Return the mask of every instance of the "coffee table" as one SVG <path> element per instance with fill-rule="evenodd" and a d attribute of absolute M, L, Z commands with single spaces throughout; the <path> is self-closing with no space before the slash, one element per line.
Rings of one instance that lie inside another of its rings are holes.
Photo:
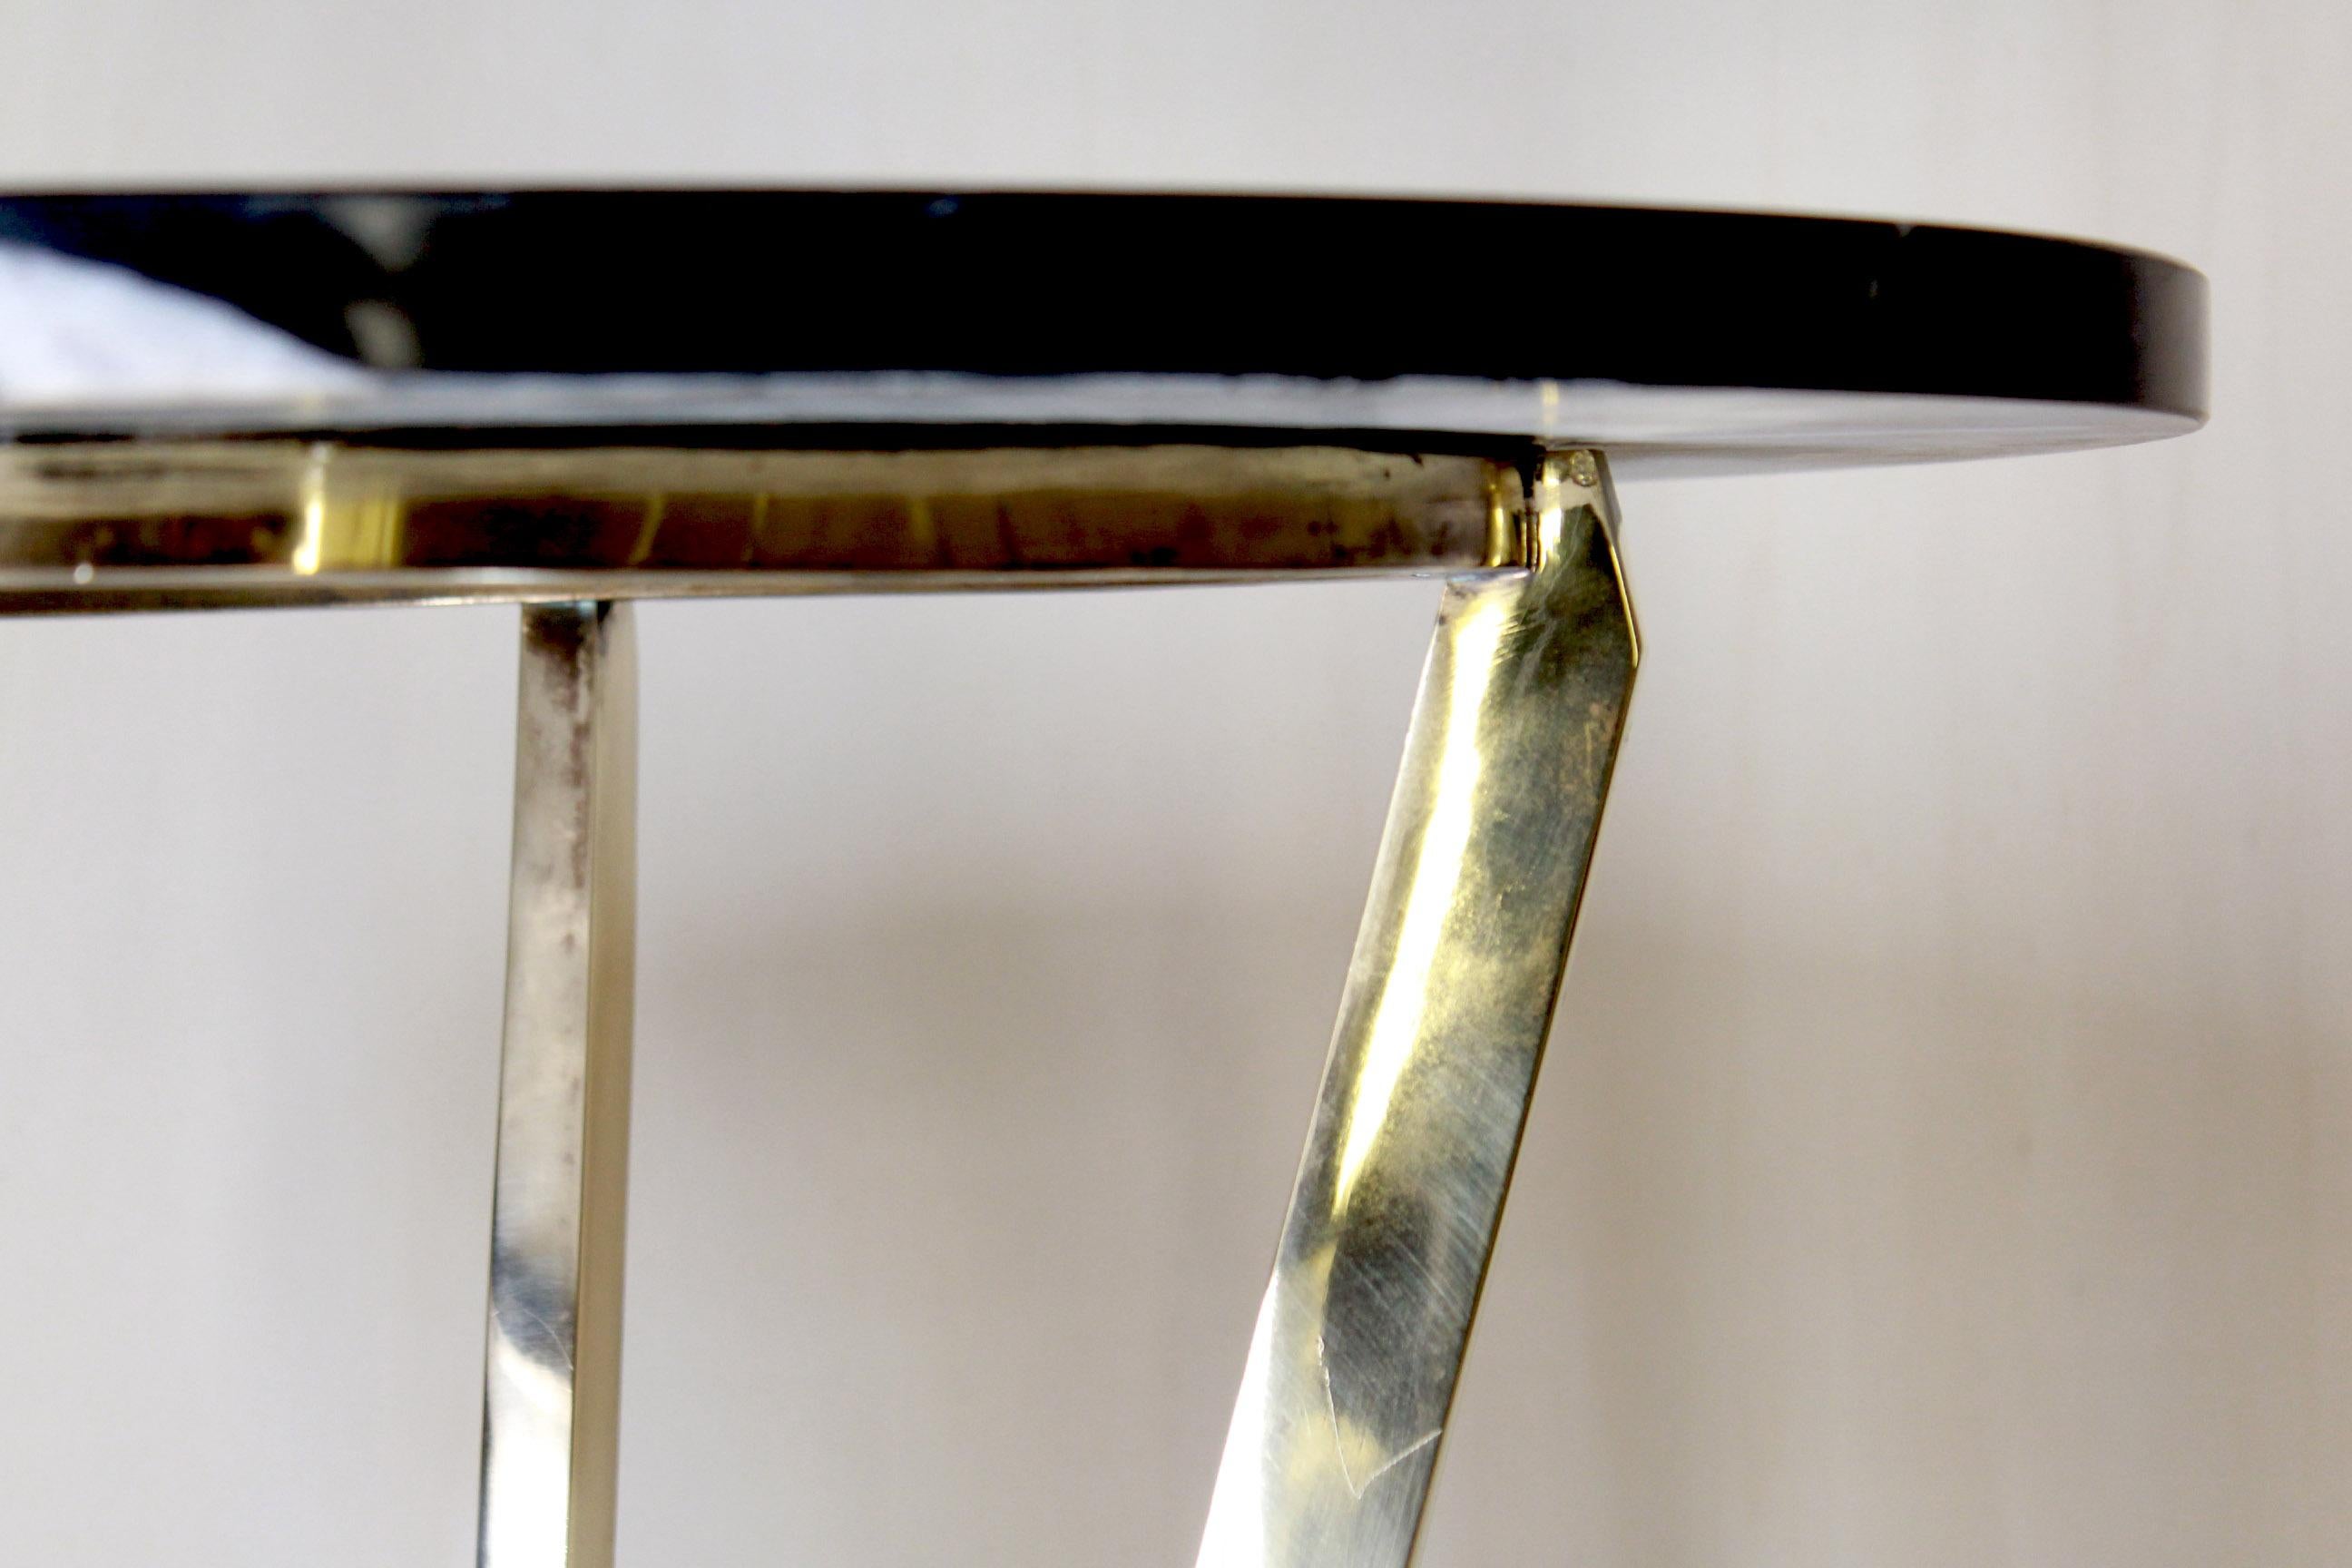
<path fill-rule="evenodd" d="M 1405 575 L 1443 579 L 1438 622 L 1305 1152 L 1253 1338 L 1198 1559 L 1219 1568 L 1398 1568 L 1411 1558 L 1559 984 L 1639 657 L 1612 479 L 2002 456 L 2150 440 L 2192 431 L 2206 414 L 2205 281 L 2162 257 L 2054 239 L 1891 222 L 1517 203 L 1034 193 L 541 190 L 0 196 L 0 614 L 50 614 L 380 603 L 511 602 L 522 605 L 514 851 L 491 1253 L 478 1561 L 488 1568 L 604 1568 L 612 1562 L 631 1056 L 635 598 L 1142 585 Z"/>

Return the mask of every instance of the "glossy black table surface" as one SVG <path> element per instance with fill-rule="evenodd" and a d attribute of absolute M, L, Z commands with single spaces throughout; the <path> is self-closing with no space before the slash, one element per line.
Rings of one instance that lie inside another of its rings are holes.
<path fill-rule="evenodd" d="M 496 429 L 536 443 L 619 430 L 669 445 L 842 447 L 989 440 L 1050 430 L 1381 433 L 1377 444 L 1428 447 L 1401 436 L 1505 437 L 1607 447 L 1621 475 L 1916 460 L 2121 444 L 2190 430 L 2206 414 L 2205 281 L 2193 269 L 2149 253 L 2064 240 L 1906 223 L 1532 203 L 940 191 L 545 191 L 0 196 L 0 438 L 319 434 L 403 444 Z"/>

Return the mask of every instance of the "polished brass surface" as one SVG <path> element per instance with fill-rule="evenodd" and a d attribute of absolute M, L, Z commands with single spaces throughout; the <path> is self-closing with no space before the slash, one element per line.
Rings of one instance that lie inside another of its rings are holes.
<path fill-rule="evenodd" d="M 574 603 L 526 608 L 523 626 L 507 989 L 492 1229 L 478 1550 L 479 1568 L 610 1568 L 614 1524 L 633 1002 L 635 700 L 632 613 L 625 605 Z"/>
<path fill-rule="evenodd" d="M 1368 451 L 1331 445 L 1153 444 L 828 451 L 638 446 L 440 449 L 280 440 L 213 439 L 0 445 L 0 614 L 362 602 L 612 599 L 663 595 L 1107 584 L 1328 575 L 1457 573 L 1519 565 L 1517 535 L 1496 525 L 1519 495 L 1524 451 L 1482 456 Z"/>
<path fill-rule="evenodd" d="M 632 1001 L 635 701 L 630 599 L 646 595 L 1069 585 L 1419 574 L 1449 579 L 1304 1161 L 1257 1322 L 1198 1559 L 1204 1568 L 1403 1568 L 1412 1556 L 1553 1005 L 1638 657 L 1615 549 L 1613 492 L 1599 453 L 1408 455 L 1328 446 L 1155 445 L 838 451 L 646 447 L 440 449 L 253 440 L 0 447 L 0 613 L 377 602 L 525 601 L 508 988 L 491 1262 L 478 1561 L 484 1568 L 610 1568 L 614 1528 Z"/>
<path fill-rule="evenodd" d="M 1546 460 L 1521 518 L 1531 571 L 1447 586 L 1319 1095 L 1270 1284 L 1264 1295 L 1198 1560 L 1202 1568 L 1400 1568 L 1411 1560 L 1562 973 L 1637 662 L 1637 637 L 1614 547 L 1614 500 L 1599 456 L 1577 450 Z"/>

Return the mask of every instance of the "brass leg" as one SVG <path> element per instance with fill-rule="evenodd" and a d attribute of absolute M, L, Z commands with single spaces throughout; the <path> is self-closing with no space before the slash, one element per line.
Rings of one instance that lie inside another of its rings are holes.
<path fill-rule="evenodd" d="M 1614 549 L 1614 499 L 1598 455 L 1575 451 L 1545 462 L 1526 511 L 1532 570 L 1450 584 L 1425 671 L 1314 1119 L 1273 1273 L 1259 1315 L 1198 1560 L 1202 1568 L 1402 1568 L 1410 1562 L 1560 979 L 1637 661 L 1636 634 Z"/>
<path fill-rule="evenodd" d="M 524 608 L 508 971 L 494 1207 L 478 1564 L 484 1568 L 606 1568 L 612 1563 L 633 1001 L 635 695 L 632 616 L 626 605 L 582 603 Z"/>

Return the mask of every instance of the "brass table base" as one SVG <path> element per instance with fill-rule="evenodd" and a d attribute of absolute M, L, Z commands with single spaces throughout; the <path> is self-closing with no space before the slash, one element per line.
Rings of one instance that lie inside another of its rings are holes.
<path fill-rule="evenodd" d="M 1412 1556 L 1563 970 L 1638 656 L 1616 548 L 1614 499 L 1601 455 L 1499 442 L 1422 453 L 1197 433 L 1182 440 L 831 450 L 614 444 L 451 447 L 352 438 L 67 441 L 0 447 L 0 614 L 355 603 L 520 601 L 524 607 L 509 958 L 491 1251 L 478 1561 L 483 1568 L 610 1568 L 614 1520 L 632 1004 L 635 708 L 630 599 L 655 596 L 1256 581 L 1409 574 L 1445 578 L 1443 605 L 1305 1152 L 1252 1342 L 1198 1559 L 1204 1568 L 1403 1568 Z"/>
<path fill-rule="evenodd" d="M 1203 1568 L 1400 1568 L 1411 1559 L 1554 1006 L 1637 662 L 1636 637 L 1614 544 L 1614 500 L 1598 455 L 1580 451 L 1544 460 L 1495 524 L 1519 566 L 1472 570 L 1447 586 L 1277 1259 L 1257 1320 L 1198 1559 Z M 588 602 L 525 607 L 511 926 L 491 1281 L 479 1561 L 484 1568 L 604 1568 L 612 1562 L 629 1061 L 633 658 L 625 605 Z"/>

